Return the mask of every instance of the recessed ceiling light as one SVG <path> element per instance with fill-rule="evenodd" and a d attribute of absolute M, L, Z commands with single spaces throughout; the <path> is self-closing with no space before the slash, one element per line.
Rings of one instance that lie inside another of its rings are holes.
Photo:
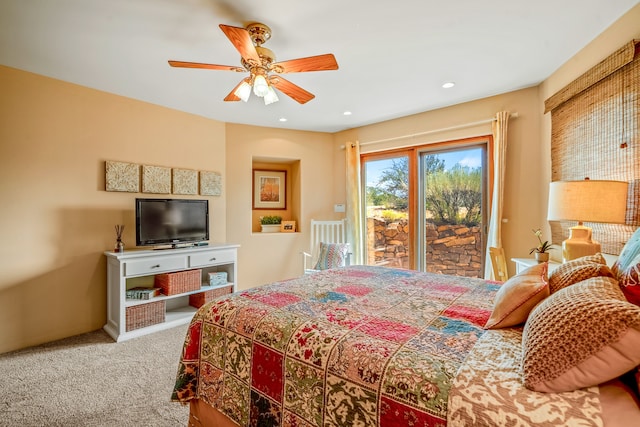
<path fill-rule="evenodd" d="M 286 118 L 282 117 L 278 120 L 281 122 L 286 122 L 287 120 Z"/>
<path fill-rule="evenodd" d="M 446 82 L 441 86 L 446 89 L 451 88 L 455 86 L 455 83 L 453 82 Z"/>
<path fill-rule="evenodd" d="M 343 114 L 343 115 L 348 116 L 352 114 L 352 112 L 350 111 L 345 111 Z"/>

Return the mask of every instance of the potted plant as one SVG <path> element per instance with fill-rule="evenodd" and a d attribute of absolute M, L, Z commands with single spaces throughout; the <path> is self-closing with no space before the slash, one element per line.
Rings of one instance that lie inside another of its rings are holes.
<path fill-rule="evenodd" d="M 276 215 L 266 215 L 260 217 L 261 229 L 262 232 L 280 232 L 280 225 L 283 217 Z"/>
<path fill-rule="evenodd" d="M 540 229 L 534 229 L 533 232 L 536 236 L 539 242 L 539 245 L 531 249 L 529 254 L 535 254 L 535 259 L 539 262 L 545 262 L 549 260 L 549 255 L 548 251 L 552 245 L 547 241 L 543 241 L 541 237 L 542 233 Z"/>

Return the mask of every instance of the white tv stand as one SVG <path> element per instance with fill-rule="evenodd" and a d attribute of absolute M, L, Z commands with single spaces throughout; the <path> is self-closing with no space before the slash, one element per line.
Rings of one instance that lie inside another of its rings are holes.
<path fill-rule="evenodd" d="M 197 309 L 189 305 L 189 295 L 216 289 L 216 287 L 206 286 L 209 272 L 223 271 L 227 273 L 229 291 L 233 293 L 236 289 L 237 267 L 237 249 L 240 245 L 226 244 L 211 244 L 206 246 L 161 250 L 131 250 L 120 253 L 105 252 L 107 259 L 107 322 L 103 328 L 112 338 L 118 342 L 190 322 Z M 157 296 L 148 300 L 126 299 L 126 290 L 138 286 L 153 287 L 155 274 L 197 269 L 202 269 L 202 282 L 206 284 L 198 290 L 169 296 L 163 295 Z M 126 331 L 126 308 L 158 301 L 165 301 L 165 321 L 137 329 Z"/>

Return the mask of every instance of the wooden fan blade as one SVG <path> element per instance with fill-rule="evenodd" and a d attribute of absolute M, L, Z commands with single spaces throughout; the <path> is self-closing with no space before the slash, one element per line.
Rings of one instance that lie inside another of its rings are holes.
<path fill-rule="evenodd" d="M 279 90 L 301 104 L 304 104 L 309 101 L 316 97 L 311 93 L 283 78 L 279 76 L 275 76 L 270 79 L 270 83 Z"/>
<path fill-rule="evenodd" d="M 321 55 L 296 59 L 280 62 L 272 64 L 273 71 L 280 73 L 306 72 L 313 71 L 317 71 L 334 70 L 338 69 L 338 64 L 333 54 L 325 54 Z"/>
<path fill-rule="evenodd" d="M 237 96 L 236 97 L 235 92 L 243 82 L 247 81 L 249 79 L 243 79 L 238 83 L 224 99 L 224 101 L 239 101 L 242 99 Z"/>
<path fill-rule="evenodd" d="M 243 68 L 235 66 L 221 65 L 200 63 L 169 60 L 168 62 L 170 66 L 174 67 L 187 68 L 207 69 L 218 70 L 224 70 L 242 72 L 248 71 Z"/>
<path fill-rule="evenodd" d="M 247 30 L 243 28 L 230 26 L 221 24 L 219 26 L 241 55 L 243 59 L 253 65 L 261 65 L 261 60 L 255 48 L 252 40 Z"/>

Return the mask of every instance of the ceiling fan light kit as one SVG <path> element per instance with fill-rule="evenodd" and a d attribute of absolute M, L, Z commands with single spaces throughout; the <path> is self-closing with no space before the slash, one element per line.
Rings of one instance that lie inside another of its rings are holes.
<path fill-rule="evenodd" d="M 265 105 L 269 105 L 275 102 L 279 101 L 279 99 L 275 91 L 271 85 L 270 87 L 269 85 L 267 94 L 264 97 L 264 101 Z"/>
<path fill-rule="evenodd" d="M 234 95 L 240 98 L 243 102 L 247 102 L 250 96 L 252 88 L 252 87 L 246 80 L 241 82 L 241 83 L 238 87 L 234 92 Z"/>
<path fill-rule="evenodd" d="M 253 91 L 256 96 L 260 97 L 264 97 L 268 92 L 269 86 L 264 76 L 259 74 L 255 76 L 253 86 Z"/>
<path fill-rule="evenodd" d="M 173 67 L 209 69 L 242 72 L 249 72 L 249 77 L 244 79 L 225 97 L 223 101 L 248 101 L 252 88 L 255 96 L 262 97 L 266 106 L 279 100 L 275 89 L 279 90 L 302 105 L 315 97 L 313 94 L 283 78 L 278 74 L 301 72 L 335 70 L 339 69 L 334 54 L 327 54 L 290 60 L 277 63 L 273 52 L 261 45 L 271 38 L 271 28 L 261 23 L 253 23 L 244 28 L 235 27 L 222 24 L 219 26 L 240 54 L 242 67 L 169 60 L 169 65 Z"/>

